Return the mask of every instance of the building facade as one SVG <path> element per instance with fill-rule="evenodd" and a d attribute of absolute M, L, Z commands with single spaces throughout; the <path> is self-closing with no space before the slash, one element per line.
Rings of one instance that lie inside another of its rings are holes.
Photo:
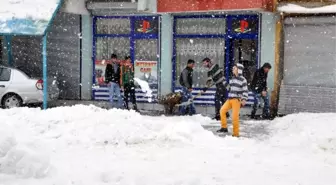
<path fill-rule="evenodd" d="M 103 101 L 108 99 L 108 93 L 103 79 L 105 66 L 109 61 L 111 53 L 116 53 L 121 60 L 127 55 L 131 56 L 136 72 L 136 76 L 140 81 L 147 81 L 152 92 L 149 94 L 138 88 L 136 94 L 142 108 L 156 109 L 160 108 L 156 103 L 157 96 L 177 91 L 181 88 L 177 80 L 188 59 L 193 59 L 197 62 L 195 70 L 194 87 L 194 94 L 198 93 L 200 88 L 204 87 L 206 78 L 206 71 L 201 64 L 201 60 L 206 57 L 210 58 L 224 69 L 226 77 L 230 77 L 232 64 L 236 62 L 242 62 L 245 66 L 246 78 L 250 81 L 255 70 L 266 62 L 275 65 L 275 44 L 276 24 L 280 17 L 277 13 L 273 13 L 273 0 L 251 0 L 247 3 L 243 1 L 193 0 L 178 1 L 156 0 L 123 1 L 109 0 L 67 0 L 55 20 L 48 36 L 49 75 L 57 78 L 61 85 L 62 99 L 74 99 Z M 29 44 L 25 40 L 41 39 L 40 38 L 16 38 L 12 48 L 23 51 L 13 57 L 13 66 L 24 65 L 29 66 L 25 70 L 31 73 L 40 73 L 42 62 L 39 56 L 35 57 L 31 54 L 40 55 L 38 51 L 41 46 Z M 207 114 L 214 114 L 214 88 L 195 100 L 199 112 Z M 268 81 L 270 92 L 274 91 L 274 71 L 270 71 Z M 6 63 L 6 46 L 2 43 L 3 63 Z M 248 105 L 252 103 L 253 99 L 250 95 Z"/>
<path fill-rule="evenodd" d="M 93 28 L 91 33 L 93 37 L 92 44 L 93 85 L 91 98 L 95 100 L 108 100 L 108 91 L 102 80 L 104 68 L 112 52 L 122 57 L 130 54 L 138 73 L 138 78 L 150 80 L 150 86 L 153 91 L 152 95 L 157 96 L 180 90 L 180 86 L 177 80 L 188 59 L 194 59 L 196 63 L 193 94 L 197 94 L 201 88 L 205 86 L 206 77 L 206 70 L 202 65 L 201 60 L 206 57 L 210 58 L 224 69 L 226 77 L 230 78 L 233 62 L 243 62 L 246 68 L 246 76 L 249 82 L 255 70 L 265 62 L 274 63 L 275 34 L 275 25 L 277 16 L 270 11 L 272 3 L 265 4 L 265 1 L 251 1 L 248 5 L 244 3 L 236 3 L 225 1 L 217 3 L 221 1 L 183 1 L 186 5 L 176 6 L 177 2 L 158 0 L 157 5 L 157 12 L 149 14 L 145 12 L 139 13 L 127 13 L 109 14 L 96 4 L 91 4 L 93 14 L 91 20 L 87 19 L 85 24 L 91 23 Z M 199 112 L 213 113 L 215 89 L 211 89 L 195 100 Z M 155 100 L 149 103 L 147 95 L 138 88 L 137 93 L 138 101 L 149 104 L 155 104 Z M 272 91 L 272 71 L 269 76 L 270 91 Z M 248 103 L 252 104 L 253 99 L 251 95 Z M 106 3 L 105 7 L 113 5 Z"/>

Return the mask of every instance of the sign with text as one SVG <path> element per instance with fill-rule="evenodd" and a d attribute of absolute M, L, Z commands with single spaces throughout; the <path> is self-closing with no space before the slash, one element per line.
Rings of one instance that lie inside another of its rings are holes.
<path fill-rule="evenodd" d="M 134 77 L 139 79 L 148 83 L 149 87 L 152 89 L 158 89 L 158 72 L 157 61 L 138 61 L 138 60 L 134 62 Z"/>

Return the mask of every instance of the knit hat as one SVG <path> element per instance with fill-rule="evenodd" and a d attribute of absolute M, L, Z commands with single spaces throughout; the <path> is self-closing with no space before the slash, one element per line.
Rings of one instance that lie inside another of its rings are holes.
<path fill-rule="evenodd" d="M 240 75 L 244 74 L 243 73 L 244 66 L 242 64 L 238 63 L 237 63 L 233 66 L 236 66 L 238 69 L 238 74 Z"/>

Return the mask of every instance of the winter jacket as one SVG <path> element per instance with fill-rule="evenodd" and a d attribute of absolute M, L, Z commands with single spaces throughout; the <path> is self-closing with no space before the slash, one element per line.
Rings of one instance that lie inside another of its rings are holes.
<path fill-rule="evenodd" d="M 107 83 L 112 82 L 118 84 L 120 84 L 121 76 L 121 71 L 120 66 L 121 65 L 117 64 L 117 68 L 115 71 L 115 67 L 113 63 L 112 66 L 112 68 L 108 68 L 108 66 L 105 71 L 105 82 Z"/>
<path fill-rule="evenodd" d="M 254 73 L 254 74 L 251 84 L 251 90 L 254 92 L 261 93 L 262 91 L 266 91 L 267 89 L 267 73 L 265 73 L 263 67 L 259 69 Z"/>
<path fill-rule="evenodd" d="M 221 86 L 222 86 L 224 81 L 225 81 L 224 73 L 222 69 L 220 69 L 218 64 L 216 64 L 212 66 L 211 67 L 208 72 L 208 78 L 207 83 L 208 83 L 212 81 L 216 84 L 216 87 Z"/>
<path fill-rule="evenodd" d="M 121 85 L 124 86 L 128 84 L 129 85 L 135 86 L 134 85 L 134 69 L 133 65 L 129 64 L 131 65 L 125 65 L 121 66 Z"/>
<path fill-rule="evenodd" d="M 180 80 L 179 78 L 180 85 L 189 89 L 192 88 L 193 80 L 193 69 L 189 67 L 186 67 L 182 72 L 180 76 Z"/>
<path fill-rule="evenodd" d="M 223 83 L 230 88 L 227 89 L 229 89 L 228 98 L 238 98 L 242 100 L 248 100 L 248 90 L 247 83 L 246 79 L 242 75 L 244 67 L 242 64 L 236 64 L 238 68 L 238 76 L 233 75 L 231 79 L 230 78 L 229 83 L 228 85 L 226 81 Z"/>

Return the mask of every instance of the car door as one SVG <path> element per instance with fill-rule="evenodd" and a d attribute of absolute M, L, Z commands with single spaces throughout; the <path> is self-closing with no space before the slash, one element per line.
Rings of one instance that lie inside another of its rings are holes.
<path fill-rule="evenodd" d="M 0 67 L 0 98 L 2 98 L 2 97 L 6 91 L 9 87 L 11 78 L 11 69 L 3 67 Z"/>

